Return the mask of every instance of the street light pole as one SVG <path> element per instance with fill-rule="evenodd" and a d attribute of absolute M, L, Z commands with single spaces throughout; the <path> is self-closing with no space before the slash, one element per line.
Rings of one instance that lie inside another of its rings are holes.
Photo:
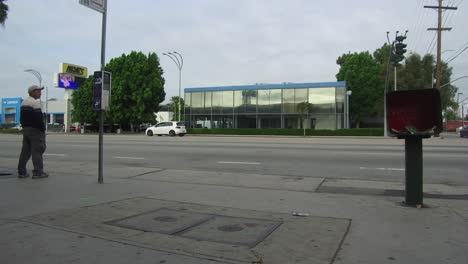
<path fill-rule="evenodd" d="M 33 69 L 28 69 L 24 71 L 32 74 L 38 79 L 39 83 L 39 87 L 42 87 L 42 78 L 41 73 Z M 45 130 L 47 133 L 48 129 L 48 93 L 48 89 L 46 86 L 46 96 L 45 100 L 46 104 L 45 111 L 46 116 L 45 123 Z"/>
<path fill-rule="evenodd" d="M 460 92 L 458 93 L 457 94 L 457 116 L 459 113 L 460 109 L 459 105 L 460 107 L 459 100 L 459 95 L 464 94 Z M 462 114 L 462 124 L 463 122 L 463 112 Z"/>
<path fill-rule="evenodd" d="M 175 51 L 172 52 L 164 53 L 163 54 L 163 55 L 168 56 L 176 65 L 179 71 L 179 97 L 177 105 L 178 109 L 178 120 L 180 123 L 181 115 L 181 75 L 183 64 L 183 58 L 181 54 Z"/>
<path fill-rule="evenodd" d="M 349 97 L 351 96 L 352 92 L 353 91 L 349 90 L 347 91 L 346 92 L 346 128 L 348 128 L 349 130 L 350 126 L 349 111 L 349 101 L 350 103 Z"/>

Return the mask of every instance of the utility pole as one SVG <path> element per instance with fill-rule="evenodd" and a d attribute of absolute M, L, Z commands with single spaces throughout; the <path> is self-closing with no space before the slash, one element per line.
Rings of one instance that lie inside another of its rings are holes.
<path fill-rule="evenodd" d="M 442 28 L 442 10 L 457 10 L 457 7 L 453 7 L 443 6 L 442 5 L 443 0 L 438 0 L 438 6 L 424 6 L 424 8 L 438 9 L 438 27 L 436 28 L 429 28 L 426 30 L 437 30 L 437 52 L 436 73 L 436 89 L 440 90 L 441 68 L 441 55 L 442 35 L 442 31 L 447 30 L 445 31 L 449 31 L 453 28 Z"/>

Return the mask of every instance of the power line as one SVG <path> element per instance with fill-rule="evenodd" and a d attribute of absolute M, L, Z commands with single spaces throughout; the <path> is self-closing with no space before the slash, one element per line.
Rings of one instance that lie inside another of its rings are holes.
<path fill-rule="evenodd" d="M 447 63 L 451 62 L 452 61 L 460 55 L 465 51 L 468 49 L 468 45 L 462 49 L 459 53 L 455 55 L 446 62 Z"/>
<path fill-rule="evenodd" d="M 414 47 L 415 52 L 419 46 L 419 45 L 423 30 L 422 29 L 423 19 L 427 13 L 427 10 L 423 8 L 418 8 L 419 12 L 418 13 L 418 19 L 417 19 L 414 27 L 413 28 L 414 35 L 415 37 L 413 42 L 416 43 L 413 45 Z M 418 6 L 416 7 L 422 7 L 424 4 L 424 0 L 421 0 Z"/>

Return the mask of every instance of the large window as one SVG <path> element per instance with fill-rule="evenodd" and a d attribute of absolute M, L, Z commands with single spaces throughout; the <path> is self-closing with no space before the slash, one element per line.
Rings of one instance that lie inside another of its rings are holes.
<path fill-rule="evenodd" d="M 255 114 L 256 112 L 257 98 L 257 91 L 255 90 L 237 90 L 239 91 L 234 91 L 234 102 L 235 112 L 238 113 L 250 113 Z"/>
<path fill-rule="evenodd" d="M 234 91 L 223 91 L 222 94 L 222 113 L 225 114 L 232 114 L 233 112 L 234 95 Z"/>
<path fill-rule="evenodd" d="M 270 99 L 270 90 L 258 90 L 258 112 L 261 113 L 267 113 L 271 111 L 269 111 Z"/>
<path fill-rule="evenodd" d="M 248 90 L 228 90 L 185 93 L 186 107 L 186 114 L 191 115 L 188 119 L 193 122 L 193 127 L 226 128 L 232 127 L 243 128 L 281 128 L 298 128 L 302 127 L 320 129 L 332 129 L 341 128 L 343 124 L 344 104 L 346 93 L 346 87 L 325 87 L 321 88 L 292 88 Z M 303 102 L 308 102 L 313 105 L 310 113 L 302 122 L 301 117 L 297 111 L 297 105 Z"/>
<path fill-rule="evenodd" d="M 312 105 L 312 111 L 310 112 L 317 113 L 335 113 L 335 89 L 334 87 L 331 87 L 327 88 L 309 88 L 309 101 Z"/>
<path fill-rule="evenodd" d="M 184 106 L 185 115 L 190 115 L 191 113 L 191 93 L 185 93 L 184 99 L 185 107 Z"/>
<path fill-rule="evenodd" d="M 191 104 L 191 110 L 192 114 L 200 114 L 204 113 L 204 92 L 194 92 L 192 93 Z"/>
<path fill-rule="evenodd" d="M 294 99 L 295 97 L 295 104 L 297 108 L 297 104 L 304 102 L 308 102 L 308 89 L 306 88 L 304 89 L 293 89 L 295 90 L 295 94 Z M 297 112 L 297 109 L 296 110 Z"/>
<path fill-rule="evenodd" d="M 296 112 L 295 109 L 294 93 L 294 89 L 283 89 L 283 112 L 286 113 L 292 113 Z"/>
<path fill-rule="evenodd" d="M 219 114 L 221 113 L 222 101 L 222 92 L 220 91 L 213 91 L 212 94 L 212 113 L 215 114 Z"/>
<path fill-rule="evenodd" d="M 273 89 L 271 90 L 258 90 L 258 113 L 281 113 L 281 89 Z"/>
<path fill-rule="evenodd" d="M 336 112 L 339 113 L 344 113 L 344 104 L 346 93 L 346 88 L 342 87 L 337 87 L 336 90 Z"/>

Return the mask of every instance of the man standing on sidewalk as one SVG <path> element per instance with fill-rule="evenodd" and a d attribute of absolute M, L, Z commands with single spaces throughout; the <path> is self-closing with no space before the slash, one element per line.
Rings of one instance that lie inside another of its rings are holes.
<path fill-rule="evenodd" d="M 45 132 L 45 124 L 40 102 L 41 92 L 45 88 L 34 85 L 28 88 L 29 97 L 22 102 L 20 120 L 22 126 L 23 140 L 21 153 L 19 158 L 18 169 L 18 178 L 25 178 L 30 177 L 26 169 L 26 165 L 31 156 L 34 168 L 32 179 L 41 178 L 45 178 L 49 175 L 43 171 L 43 158 L 42 156 L 46 149 Z"/>

